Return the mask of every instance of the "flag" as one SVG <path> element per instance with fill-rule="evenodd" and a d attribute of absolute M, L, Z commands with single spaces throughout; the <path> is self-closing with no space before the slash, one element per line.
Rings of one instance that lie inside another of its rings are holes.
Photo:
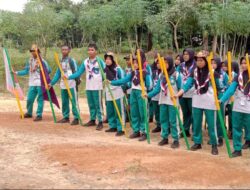
<path fill-rule="evenodd" d="M 13 70 L 12 69 L 9 56 L 7 49 L 3 48 L 3 56 L 5 69 L 6 77 L 6 86 L 7 90 L 13 94 L 14 95 L 15 95 L 17 91 L 17 93 L 20 100 L 24 100 L 24 94 L 21 88 L 17 79 L 16 75 L 13 74 L 11 70 Z"/>
<path fill-rule="evenodd" d="M 48 85 L 49 83 L 50 85 L 51 80 L 49 75 L 48 70 L 44 62 L 43 62 L 41 57 L 39 53 L 38 55 L 38 58 L 42 64 L 43 69 L 45 77 L 45 79 Z M 52 86 L 49 90 L 49 91 L 51 98 L 52 103 L 55 104 L 60 110 L 60 108 L 57 97 L 53 88 Z M 40 73 L 41 85 L 43 93 L 43 96 L 44 100 L 49 101 L 49 100 L 46 90 L 45 85 L 42 74 L 42 70 Z"/>

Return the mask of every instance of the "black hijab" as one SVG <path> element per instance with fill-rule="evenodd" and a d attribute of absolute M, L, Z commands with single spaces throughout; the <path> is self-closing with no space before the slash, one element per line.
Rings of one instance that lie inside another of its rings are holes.
<path fill-rule="evenodd" d="M 174 74 L 176 70 L 175 71 L 174 61 L 172 57 L 171 56 L 167 56 L 165 57 L 164 58 L 165 61 L 168 65 L 168 69 L 167 70 L 169 77 Z M 163 84 L 166 84 L 167 82 L 165 76 L 164 76 L 162 80 Z"/>
<path fill-rule="evenodd" d="M 176 56 L 176 60 L 179 56 L 180 60 L 180 64 L 184 62 L 183 55 L 184 54 L 179 54 Z M 177 66 L 176 64 L 175 66 Z"/>
<path fill-rule="evenodd" d="M 187 48 L 183 50 L 183 56 L 186 51 L 189 55 L 189 60 L 185 62 L 185 66 L 189 68 L 192 64 L 193 64 L 195 56 L 195 52 L 191 49 L 189 48 Z"/>
<path fill-rule="evenodd" d="M 244 90 L 244 95 L 246 95 L 246 97 L 249 93 L 250 89 L 250 85 L 248 73 L 248 70 L 242 72 L 243 83 L 243 87 L 245 87 Z M 245 57 L 241 57 L 240 62 L 241 65 L 242 63 L 242 61 L 245 60 Z M 235 80 L 238 84 L 239 77 L 238 75 L 236 78 L 235 76 Z"/>
<path fill-rule="evenodd" d="M 104 58 L 105 58 L 106 61 L 107 57 L 110 57 L 112 61 L 112 64 L 108 66 L 107 64 L 104 70 L 106 74 L 107 79 L 111 81 L 115 79 L 116 79 L 117 73 L 116 68 L 117 66 L 115 60 L 114 62 L 114 57 L 111 55 L 105 54 Z"/>
<path fill-rule="evenodd" d="M 220 57 L 214 57 L 213 61 L 214 59 L 214 61 L 217 66 L 218 67 L 214 70 L 218 73 L 221 73 L 222 65 L 222 63 Z"/>

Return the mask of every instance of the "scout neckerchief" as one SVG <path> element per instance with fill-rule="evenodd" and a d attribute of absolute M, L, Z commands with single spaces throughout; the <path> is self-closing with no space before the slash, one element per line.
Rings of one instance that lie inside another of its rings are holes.
<path fill-rule="evenodd" d="M 69 58 L 67 57 L 64 58 L 62 58 L 61 62 L 62 68 L 65 74 L 66 72 L 67 74 L 68 69 L 68 65 L 66 61 L 67 61 L 68 58 L 68 64 L 69 62 Z M 63 64 L 64 63 L 66 64 Z"/>
<path fill-rule="evenodd" d="M 29 64 L 30 68 L 30 71 L 31 73 L 36 72 L 40 73 L 38 72 L 40 72 L 39 63 L 38 64 L 37 59 L 31 58 L 30 61 L 30 66 Z M 35 62 L 35 64 L 33 67 L 33 62 Z"/>
<path fill-rule="evenodd" d="M 250 85 L 250 79 L 247 81 L 245 85 L 244 84 L 243 76 L 243 72 L 240 72 L 238 79 L 239 84 L 239 88 L 238 89 L 245 95 L 249 98 L 250 98 L 250 89 L 247 93 L 246 90 L 247 86 Z"/>
<path fill-rule="evenodd" d="M 193 67 L 194 69 L 195 64 L 194 60 L 192 64 L 188 69 L 185 64 L 186 63 L 182 64 L 182 66 L 183 80 L 186 81 L 191 74 L 192 72 Z"/>
<path fill-rule="evenodd" d="M 197 73 L 198 69 L 196 68 L 194 72 L 194 77 L 196 85 L 196 91 L 199 96 L 201 93 L 201 89 L 205 87 L 207 87 L 205 86 L 209 83 L 210 77 L 210 72 L 208 75 L 206 79 L 203 84 L 200 84 L 199 80 L 198 79 L 198 71 Z"/>
<path fill-rule="evenodd" d="M 92 63 L 88 57 L 87 62 L 87 67 L 89 75 L 89 79 L 92 79 L 94 74 L 95 74 L 95 72 L 94 68 L 96 63 L 97 63 L 97 59 L 95 58 Z"/>

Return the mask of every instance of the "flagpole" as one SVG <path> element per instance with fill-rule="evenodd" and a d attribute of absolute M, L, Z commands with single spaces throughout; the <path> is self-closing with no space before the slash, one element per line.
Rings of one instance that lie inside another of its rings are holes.
<path fill-rule="evenodd" d="M 54 53 L 54 55 L 55 61 L 58 66 L 59 69 L 61 73 L 61 78 L 63 78 L 64 83 L 68 93 L 70 99 L 73 106 L 77 111 L 77 115 L 78 119 L 79 120 L 81 125 L 83 125 L 82 122 L 80 115 L 80 112 L 76 105 L 76 104 L 73 100 L 72 94 L 69 87 L 68 81 L 63 77 L 64 75 L 64 73 L 60 64 L 59 57 L 57 53 Z"/>
<path fill-rule="evenodd" d="M 214 71 L 212 69 L 211 61 L 213 57 L 213 53 L 211 52 L 208 58 L 208 65 L 211 81 L 213 89 L 214 95 L 215 105 L 217 109 L 217 112 L 218 114 L 221 127 L 222 127 L 223 135 L 225 139 L 228 155 L 231 159 L 232 156 L 229 140 L 226 132 L 224 120 L 220 109 L 220 105 L 218 100 L 217 91 L 214 75 Z"/>
<path fill-rule="evenodd" d="M 17 102 L 20 113 L 22 119 L 24 119 L 24 114 L 21 104 L 19 96 L 17 91 L 16 86 L 14 79 L 14 74 L 12 73 L 12 69 L 10 65 L 10 59 L 7 49 L 4 48 L 5 53 L 7 57 L 8 63 L 9 71 L 11 75 L 12 80 L 14 88 L 15 97 Z"/>
<path fill-rule="evenodd" d="M 160 54 L 158 54 L 158 60 L 161 68 L 166 78 L 167 84 L 168 84 L 168 88 L 170 93 L 171 99 L 173 103 L 176 113 L 178 120 L 183 134 L 183 138 L 184 137 L 187 149 L 190 150 L 190 146 L 187 138 L 185 130 L 183 126 L 182 120 L 181 120 L 179 111 L 177 106 L 177 102 L 175 98 L 174 97 L 174 91 L 169 78 L 168 71 L 167 71 L 165 62 L 164 58 L 162 58 L 161 59 Z"/>
<path fill-rule="evenodd" d="M 142 97 L 143 97 L 146 95 L 145 86 L 143 78 L 142 64 L 141 59 L 140 51 L 138 48 L 137 52 L 137 56 L 139 68 L 140 78 L 140 83 L 142 90 Z M 144 103 L 143 108 L 145 119 L 146 130 L 147 136 L 147 141 L 149 145 L 150 143 L 150 135 L 148 122 L 147 107 L 147 101 L 144 97 L 143 99 L 145 101 L 143 101 Z"/>
<path fill-rule="evenodd" d="M 40 57 L 38 53 L 38 52 L 37 48 L 35 51 L 39 65 L 41 70 L 42 76 L 44 83 L 47 94 L 49 99 L 50 105 L 52 111 L 54 122 L 54 123 L 58 122 L 56 120 L 56 118 L 52 102 L 50 93 L 48 87 L 48 86 L 45 75 L 42 63 L 42 60 L 40 60 Z"/>
<path fill-rule="evenodd" d="M 249 56 L 247 52 L 246 57 L 246 61 L 248 70 L 249 82 L 250 80 L 250 67 Z"/>
<path fill-rule="evenodd" d="M 107 84 L 105 84 L 107 87 L 111 97 L 114 105 L 115 107 L 116 112 L 118 116 L 120 123 L 122 127 L 122 129 L 124 132 L 127 138 L 128 136 L 127 131 L 122 121 L 121 115 L 115 99 L 114 98 L 114 97 L 109 85 Z M 106 80 L 106 77 L 100 63 L 98 58 L 97 57 L 97 62 L 99 66 L 99 68 L 101 72 L 103 79 Z"/>

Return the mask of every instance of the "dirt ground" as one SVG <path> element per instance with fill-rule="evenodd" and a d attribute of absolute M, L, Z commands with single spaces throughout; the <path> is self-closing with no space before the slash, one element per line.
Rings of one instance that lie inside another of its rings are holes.
<path fill-rule="evenodd" d="M 207 131 L 204 131 L 204 142 L 202 150 L 195 152 L 187 151 L 183 140 L 181 140 L 181 147 L 176 150 L 171 149 L 169 145 L 160 148 L 157 144 L 160 139 L 160 135 L 156 134 L 152 135 L 152 141 L 150 145 L 145 142 L 140 142 L 123 137 L 115 137 L 114 134 L 108 134 L 103 131 L 99 132 L 92 127 L 88 128 L 78 126 L 74 127 L 67 125 L 54 124 L 48 103 L 46 103 L 43 122 L 35 123 L 30 119 L 25 120 L 19 119 L 19 115 L 17 109 L 15 99 L 8 97 L 0 98 L 0 150 L 1 154 L 0 159 L 0 189 L 10 188 L 23 189 L 29 189 L 34 188 L 45 189 L 58 188 L 62 189 L 93 188 L 104 188 L 108 189 L 113 188 L 189 188 L 250 188 L 250 150 L 243 151 L 243 158 L 228 159 L 225 147 L 219 148 L 219 156 L 212 156 L 210 153 L 210 147 L 207 143 Z M 82 118 L 84 122 L 88 120 L 88 113 L 86 105 L 86 100 L 81 100 L 80 105 L 82 113 Z M 61 118 L 60 110 L 56 109 L 57 119 Z M 25 101 L 21 103 L 25 109 Z M 191 145 L 192 140 L 188 139 Z M 154 127 L 152 123 L 151 128 Z"/>

